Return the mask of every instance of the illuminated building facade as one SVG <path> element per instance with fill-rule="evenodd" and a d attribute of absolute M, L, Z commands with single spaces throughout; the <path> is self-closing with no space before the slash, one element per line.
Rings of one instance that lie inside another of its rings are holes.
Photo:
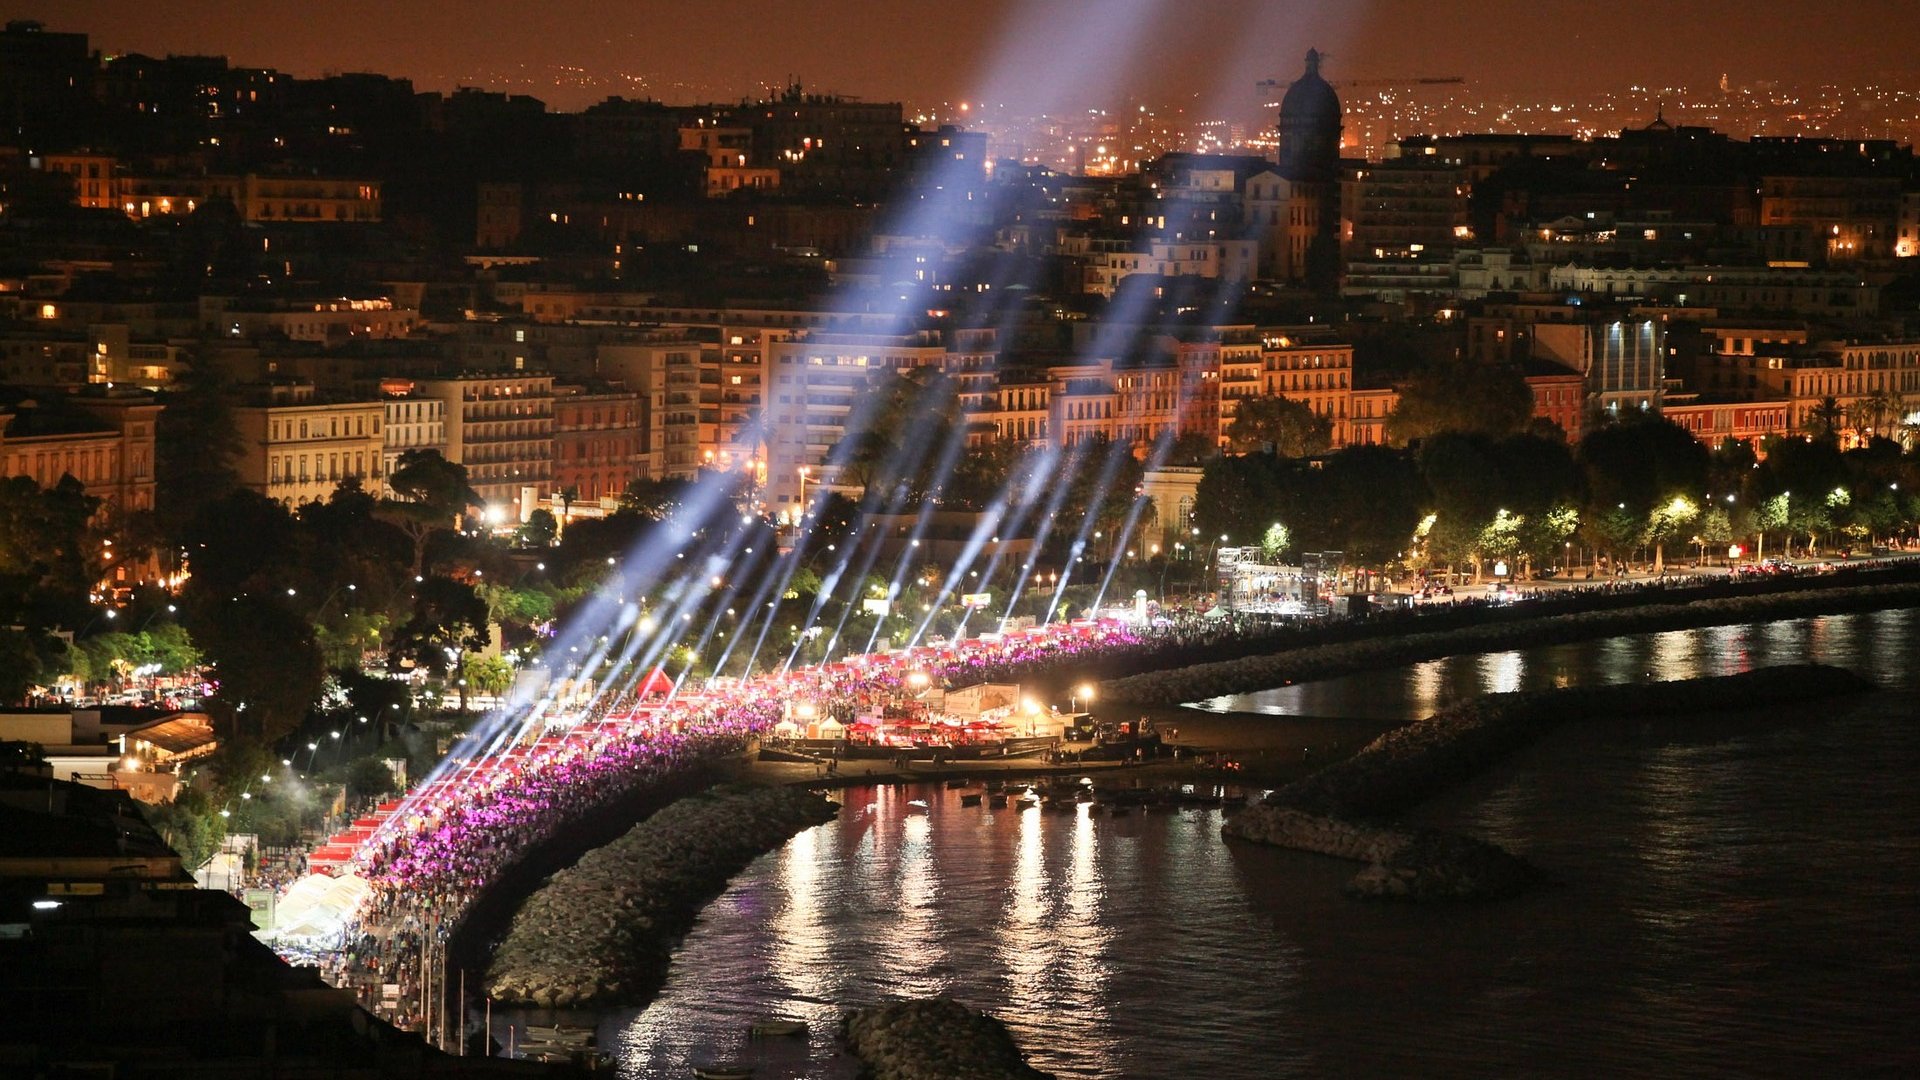
<path fill-rule="evenodd" d="M 259 387 L 251 404 L 234 408 L 235 425 L 244 449 L 234 464 L 240 483 L 290 508 L 329 498 L 343 479 L 358 479 L 366 492 L 378 494 L 383 490 L 385 405 L 379 401 L 332 401 L 317 395 L 311 384 L 289 382 Z"/>
<path fill-rule="evenodd" d="M 528 372 L 507 373 L 474 372 L 450 377 L 422 379 L 417 392 L 444 402 L 448 459 L 466 466 L 470 485 L 489 508 L 501 508 L 509 518 L 523 520 L 538 501 L 552 492 L 554 439 L 554 381 L 552 375 Z"/>

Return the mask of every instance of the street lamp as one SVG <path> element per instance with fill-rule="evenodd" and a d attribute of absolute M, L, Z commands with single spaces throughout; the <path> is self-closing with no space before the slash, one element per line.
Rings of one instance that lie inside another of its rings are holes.
<path fill-rule="evenodd" d="M 1089 683 L 1083 683 L 1073 689 L 1070 693 L 1070 707 L 1075 713 L 1079 712 L 1078 703 L 1083 698 L 1090 705 L 1094 697 L 1094 687 Z"/>

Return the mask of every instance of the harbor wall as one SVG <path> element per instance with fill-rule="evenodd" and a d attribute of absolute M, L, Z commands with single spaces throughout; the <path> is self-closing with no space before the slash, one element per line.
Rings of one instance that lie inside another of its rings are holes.
<path fill-rule="evenodd" d="M 1534 618 L 1312 646 L 1118 678 L 1101 683 L 1101 700 L 1142 705 L 1176 705 L 1228 694 L 1245 693 L 1372 669 L 1426 661 L 1453 655 L 1535 647 L 1623 635 L 1770 620 L 1920 606 L 1920 583 L 1890 583 L 1718 598 L 1680 603 L 1648 603 L 1621 609 L 1550 614 Z"/>
<path fill-rule="evenodd" d="M 493 956 L 486 979 L 487 993 L 497 1001 L 546 1007 L 625 1005 L 646 999 L 664 979 L 672 945 L 736 873 L 798 832 L 833 818 L 838 805 L 807 789 L 784 786 L 727 785 L 671 803 L 608 844 L 586 854 L 573 867 L 559 871 L 520 907 Z"/>
<path fill-rule="evenodd" d="M 1348 885 L 1352 895 L 1417 899 L 1493 898 L 1518 893 L 1540 878 L 1538 873 L 1514 855 L 1477 839 L 1432 830 L 1408 831 L 1385 823 L 1445 789 L 1469 779 L 1561 724 L 1664 715 L 1700 715 L 1717 711 L 1822 699 L 1871 689 L 1871 684 L 1847 669 L 1818 665 L 1790 665 L 1702 679 L 1487 695 L 1385 733 L 1351 757 L 1281 789 L 1224 823 L 1223 837 L 1364 861 L 1370 866 Z"/>

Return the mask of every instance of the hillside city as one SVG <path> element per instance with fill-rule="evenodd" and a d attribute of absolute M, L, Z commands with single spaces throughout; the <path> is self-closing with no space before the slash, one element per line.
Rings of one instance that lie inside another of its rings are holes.
<path fill-rule="evenodd" d="M 1737 586 L 1897 558 L 1920 545 L 1920 99 L 1905 91 L 1737 85 L 1676 97 L 1645 88 L 1554 103 L 1477 100 L 1451 76 L 1346 81 L 1318 51 L 1281 61 L 1259 124 L 1196 119 L 1164 109 L 1022 118 L 980 103 L 866 102 L 789 85 L 752 100 L 694 103 L 612 97 L 573 112 L 493 90 L 418 91 L 407 78 L 370 73 L 299 77 L 207 56 L 108 55 L 77 29 L 19 20 L 0 30 L 0 765 L 134 798 L 146 817 L 95 807 L 122 855 L 263 904 L 332 837 L 455 758 L 485 759 L 500 715 L 538 695 L 583 701 L 593 724 L 638 708 L 585 686 L 733 688 L 741 713 L 687 713 L 642 768 L 661 769 L 774 722 L 753 681 L 804 671 L 818 700 L 902 693 L 906 671 L 861 684 L 835 669 L 859 657 L 940 648 L 941 671 L 994 683 L 1086 656 L 1313 634 L 1317 621 L 1412 618 L 1425 609 L 1592 602 L 1592 591 Z M 1138 624 L 1081 640 L 1062 627 L 1105 617 Z M 456 874 L 417 873 L 467 904 Z M 580 763 L 582 790 L 624 790 Z"/>

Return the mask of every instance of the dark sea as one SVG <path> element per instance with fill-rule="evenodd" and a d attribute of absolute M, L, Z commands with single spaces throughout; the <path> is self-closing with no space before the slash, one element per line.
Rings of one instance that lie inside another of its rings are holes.
<path fill-rule="evenodd" d="M 1490 690 L 1687 677 L 1811 659 L 1856 668 L 1880 684 L 1879 693 L 1805 706 L 1654 719 L 1626 717 L 1561 729 L 1485 776 L 1421 808 L 1415 820 L 1477 834 L 1522 853 L 1554 877 L 1554 885 L 1512 902 L 1419 908 L 1349 901 L 1339 891 L 1357 864 L 1220 841 L 1217 809 L 1109 817 L 961 807 L 958 792 L 922 786 L 847 790 L 842 815 L 757 861 L 706 910 L 651 1007 L 596 1018 L 624 1077 L 687 1077 L 694 1062 L 751 1062 L 756 1078 L 853 1077 L 852 1063 L 834 1055 L 834 1027 L 841 1008 L 896 995 L 951 995 L 1005 1019 L 1037 1068 L 1062 1076 L 1247 1080 L 1299 1076 L 1917 1076 L 1920 1062 L 1920 611 L 1900 611 L 1686 631 L 1460 658 L 1206 702 L 1203 707 L 1303 724 L 1413 719 L 1450 700 Z M 773 1016 L 810 1022 L 807 1039 L 748 1040 L 747 1025 Z"/>

